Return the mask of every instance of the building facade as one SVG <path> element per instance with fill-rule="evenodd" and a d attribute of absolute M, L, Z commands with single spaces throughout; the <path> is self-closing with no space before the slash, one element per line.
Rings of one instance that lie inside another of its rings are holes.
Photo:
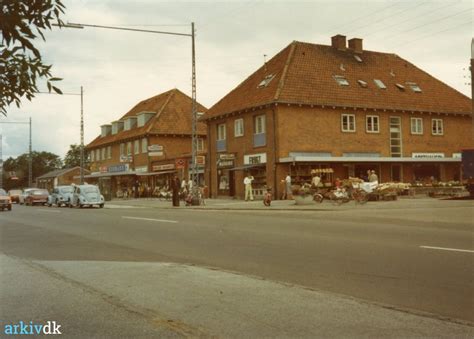
<path fill-rule="evenodd" d="M 243 177 L 249 172 L 254 178 L 254 194 L 261 195 L 265 187 L 273 187 L 277 197 L 283 193 L 282 181 L 289 173 L 294 183 L 310 182 L 312 169 L 323 173 L 323 181 L 330 183 L 337 178 L 364 177 L 368 170 L 375 170 L 381 182 L 415 182 L 460 180 L 461 149 L 473 147 L 471 100 L 397 55 L 363 50 L 363 39 L 350 39 L 348 45 L 344 35 L 333 36 L 330 46 L 293 42 L 212 107 L 205 116 L 208 127 L 209 152 L 208 157 L 209 184 L 211 196 L 225 196 L 244 197 Z"/>
<path fill-rule="evenodd" d="M 36 185 L 38 188 L 42 188 L 46 189 L 50 191 L 54 188 L 58 186 L 64 185 L 79 184 L 80 182 L 79 175 L 80 177 L 80 167 L 73 167 L 75 168 L 70 168 L 55 170 L 38 177 L 36 180 Z M 91 173 L 86 169 L 84 169 L 85 176 Z"/>
<path fill-rule="evenodd" d="M 125 194 L 140 196 L 152 196 L 155 189 L 169 187 L 170 179 L 176 175 L 183 179 L 188 179 L 190 174 L 191 158 L 192 104 L 192 99 L 177 89 L 174 89 L 140 102 L 117 121 L 101 126 L 101 134 L 88 145 L 87 149 L 90 155 L 91 174 L 86 176 L 86 180 L 97 182 L 104 193 L 110 197 L 121 197 Z M 204 123 L 198 123 L 198 158 L 203 163 L 198 170 L 200 183 L 204 182 L 204 166 L 206 150 L 206 128 Z M 204 113 L 208 109 L 198 103 L 198 112 Z"/>

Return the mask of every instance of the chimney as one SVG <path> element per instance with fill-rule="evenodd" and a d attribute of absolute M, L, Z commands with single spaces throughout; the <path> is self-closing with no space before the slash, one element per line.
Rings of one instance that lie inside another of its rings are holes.
<path fill-rule="evenodd" d="M 362 42 L 363 40 L 359 38 L 353 38 L 348 41 L 349 49 L 353 50 L 354 52 L 359 54 L 363 53 L 363 44 Z"/>
<path fill-rule="evenodd" d="M 346 49 L 346 36 L 338 34 L 332 37 L 331 36 L 332 43 L 332 47 L 338 49 L 336 50 L 345 51 Z"/>

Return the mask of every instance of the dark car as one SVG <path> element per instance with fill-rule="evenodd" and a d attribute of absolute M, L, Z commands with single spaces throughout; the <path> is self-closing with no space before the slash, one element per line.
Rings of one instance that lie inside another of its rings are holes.
<path fill-rule="evenodd" d="M 1 189 L 0 190 L 0 208 L 2 211 L 6 209 L 10 211 L 11 211 L 12 207 L 11 199 L 8 195 L 5 190 Z"/>
<path fill-rule="evenodd" d="M 20 201 L 20 196 L 22 193 L 22 191 L 20 190 L 14 190 L 16 189 L 8 191 L 8 195 L 10 196 L 12 203 L 19 203 Z"/>
<path fill-rule="evenodd" d="M 46 205 L 48 201 L 49 194 L 47 190 L 43 189 L 34 189 L 26 196 L 25 201 L 25 205 L 28 205 L 32 206 L 36 204 Z"/>

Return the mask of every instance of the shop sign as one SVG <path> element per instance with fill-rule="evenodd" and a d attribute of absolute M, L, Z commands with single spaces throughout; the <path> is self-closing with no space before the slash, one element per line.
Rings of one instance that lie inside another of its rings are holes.
<path fill-rule="evenodd" d="M 106 166 L 100 166 L 99 169 L 99 173 L 107 173 L 108 171 L 108 167 Z"/>
<path fill-rule="evenodd" d="M 153 165 L 152 168 L 153 171 L 159 171 L 170 170 L 175 169 L 175 164 L 167 164 L 163 165 Z"/>
<path fill-rule="evenodd" d="M 108 168 L 108 172 L 111 173 L 124 172 L 128 172 L 129 170 L 129 165 L 127 164 L 122 164 L 118 165 L 110 166 Z"/>
<path fill-rule="evenodd" d="M 205 156 L 196 156 L 196 165 L 200 166 L 204 166 L 205 164 Z"/>
<path fill-rule="evenodd" d="M 163 151 L 164 149 L 162 145 L 149 145 L 148 147 L 148 151 L 151 152 Z"/>
<path fill-rule="evenodd" d="M 235 158 L 235 154 L 219 154 L 219 160 L 234 160 Z"/>
<path fill-rule="evenodd" d="M 148 166 L 139 166 L 141 167 L 136 167 L 135 170 L 136 173 L 146 173 L 148 170 Z"/>
<path fill-rule="evenodd" d="M 217 167 L 220 168 L 234 167 L 234 160 L 218 160 Z"/>
<path fill-rule="evenodd" d="M 179 158 L 181 159 L 176 159 L 175 161 L 176 169 L 184 169 L 186 164 L 186 159 L 185 159 Z"/>
<path fill-rule="evenodd" d="M 262 164 L 266 163 L 267 159 L 266 157 L 266 153 L 259 153 L 261 154 L 244 155 L 244 165 Z"/>
<path fill-rule="evenodd" d="M 150 152 L 147 154 L 151 157 L 157 157 L 162 156 L 164 155 L 163 151 L 153 151 L 155 152 Z"/>
<path fill-rule="evenodd" d="M 124 163 L 128 163 L 133 161 L 133 159 L 131 155 L 124 155 L 120 156 L 120 162 Z"/>
<path fill-rule="evenodd" d="M 452 153 L 452 158 L 461 159 L 462 159 L 462 153 Z"/>
<path fill-rule="evenodd" d="M 443 158 L 445 157 L 444 153 L 412 153 L 412 158 Z"/>

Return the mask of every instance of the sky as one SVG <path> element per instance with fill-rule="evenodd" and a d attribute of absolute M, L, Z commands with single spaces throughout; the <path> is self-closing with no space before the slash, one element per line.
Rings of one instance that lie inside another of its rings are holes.
<path fill-rule="evenodd" d="M 266 54 L 267 61 L 294 40 L 329 45 L 333 35 L 340 34 L 363 39 L 364 49 L 397 54 L 469 97 L 471 92 L 469 66 L 473 25 L 472 1 L 456 0 L 429 1 L 425 0 L 391 1 L 386 0 L 278 1 L 266 0 L 242 1 L 228 1 L 92 0 L 62 0 L 67 8 L 62 21 L 67 22 L 187 33 L 191 33 L 191 22 L 195 23 L 196 37 L 197 101 L 209 108 L 262 65 Z M 33 123 L 33 150 L 52 152 L 63 157 L 71 144 L 80 144 L 80 87 L 84 88 L 85 143 L 92 141 L 100 132 L 100 126 L 118 119 L 140 101 L 176 87 L 191 96 L 191 41 L 190 37 L 119 31 L 95 28 L 71 29 L 55 27 L 45 33 L 46 41 L 36 41 L 46 63 L 53 64 L 52 74 L 64 79 L 56 84 L 67 95 L 39 94 L 30 102 L 24 99 L 19 109 L 13 105 L 9 108 L 7 117 L 0 116 L 0 132 L 3 137 L 3 159 L 20 155 L 28 151 L 28 125 L 1 124 L 4 121 L 27 121 L 31 116 Z M 47 91 L 44 82 L 40 90 Z"/>

